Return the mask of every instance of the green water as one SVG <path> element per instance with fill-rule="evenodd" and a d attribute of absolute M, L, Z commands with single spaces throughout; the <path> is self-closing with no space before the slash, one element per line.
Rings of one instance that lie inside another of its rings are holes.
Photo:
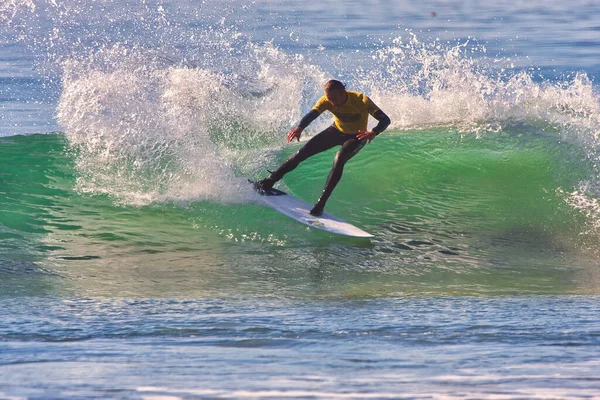
<path fill-rule="evenodd" d="M 591 173 L 579 146 L 561 141 L 558 137 L 517 127 L 507 131 L 478 136 L 441 128 L 429 130 L 386 133 L 365 148 L 347 165 L 343 178 L 327 206 L 330 212 L 376 234 L 373 240 L 350 239 L 312 230 L 258 204 L 187 199 L 152 203 L 144 206 L 128 205 L 115 196 L 83 193 L 77 190 L 77 156 L 62 134 L 19 136 L 1 139 L 0 255 L 3 292 L 31 294 L 51 293 L 112 296 L 223 296 L 283 294 L 295 297 L 336 297 L 353 298 L 415 294 L 597 293 L 593 266 L 598 244 L 588 217 L 568 205 L 564 196 Z M 316 156 L 285 177 L 282 187 L 308 202 L 317 199 L 333 159 L 334 150 Z M 276 164 L 298 149 L 298 144 L 273 151 Z"/>

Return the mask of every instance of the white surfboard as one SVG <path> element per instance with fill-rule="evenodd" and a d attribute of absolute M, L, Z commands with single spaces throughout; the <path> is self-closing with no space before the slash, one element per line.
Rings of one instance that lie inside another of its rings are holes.
<path fill-rule="evenodd" d="M 368 238 L 373 237 L 373 235 L 328 213 L 324 212 L 321 216 L 317 217 L 310 215 L 311 205 L 284 192 L 276 189 L 259 192 L 261 199 L 266 205 L 287 216 L 297 221 L 309 226 L 332 233 L 351 237 Z"/>

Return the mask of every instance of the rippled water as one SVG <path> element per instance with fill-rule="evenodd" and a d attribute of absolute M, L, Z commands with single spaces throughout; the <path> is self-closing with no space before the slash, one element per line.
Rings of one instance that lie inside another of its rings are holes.
<path fill-rule="evenodd" d="M 279 398 L 283 397 L 374 398 L 488 397 L 493 398 L 593 398 L 598 391 L 598 302 L 594 297 L 534 297 L 470 298 L 422 298 L 316 301 L 273 300 L 261 299 L 232 301 L 91 299 L 2 299 L 2 320 L 11 324 L 1 328 L 3 360 L 1 384 L 5 395 L 19 394 L 32 397 L 108 397 L 153 398 L 161 396 L 188 398 Z"/>

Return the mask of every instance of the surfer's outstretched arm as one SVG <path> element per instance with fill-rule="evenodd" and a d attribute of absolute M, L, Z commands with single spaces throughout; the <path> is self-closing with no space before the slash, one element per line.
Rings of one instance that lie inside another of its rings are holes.
<path fill-rule="evenodd" d="M 311 109 L 301 120 L 298 125 L 300 127 L 305 128 L 317 118 L 320 114 L 319 112 L 313 109 Z"/>
<path fill-rule="evenodd" d="M 290 142 L 295 138 L 299 141 L 302 131 L 321 114 L 317 111 L 313 109 L 307 113 L 301 120 L 296 128 L 294 128 L 288 132 L 287 137 L 287 141 Z"/>

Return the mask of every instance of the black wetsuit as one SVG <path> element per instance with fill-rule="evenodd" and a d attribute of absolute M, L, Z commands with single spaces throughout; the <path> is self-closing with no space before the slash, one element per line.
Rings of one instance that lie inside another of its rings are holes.
<path fill-rule="evenodd" d="M 291 156 L 275 171 L 265 180 L 271 184 L 283 178 L 284 175 L 293 170 L 303 161 L 312 156 L 336 146 L 342 146 L 335 156 L 333 165 L 326 182 L 325 187 L 317 203 L 322 209 L 341 178 L 345 163 L 349 160 L 361 150 L 367 142 L 366 140 L 357 140 L 357 134 L 345 134 L 338 130 L 334 124 L 313 137 L 299 150 Z M 389 117 L 379 109 L 374 116 L 380 123 L 372 130 L 377 135 L 387 128 L 390 123 Z M 304 128 L 314 120 L 320 114 L 312 109 L 301 121 L 298 126 Z"/>
<path fill-rule="evenodd" d="M 287 159 L 277 170 L 273 172 L 269 178 L 277 181 L 281 179 L 284 175 L 293 170 L 303 161 L 310 157 L 319 153 L 330 149 L 335 146 L 343 146 L 336 154 L 333 165 L 326 182 L 325 188 L 318 202 L 324 205 L 342 176 L 343 169 L 346 162 L 359 152 L 366 145 L 366 140 L 361 141 L 356 138 L 357 135 L 349 135 L 341 132 L 333 125 L 313 137 L 299 150 Z"/>

